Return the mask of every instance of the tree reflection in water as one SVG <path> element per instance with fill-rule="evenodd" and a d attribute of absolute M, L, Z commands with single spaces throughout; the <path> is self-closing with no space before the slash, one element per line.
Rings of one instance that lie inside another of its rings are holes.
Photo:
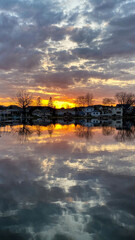
<path fill-rule="evenodd" d="M 51 137 L 54 130 L 54 126 L 55 125 L 52 124 L 48 125 L 47 130 L 48 128 L 48 132 L 50 136 Z"/>
<path fill-rule="evenodd" d="M 40 136 L 42 134 L 41 127 L 40 125 L 37 125 L 36 128 L 37 135 Z"/>
<path fill-rule="evenodd" d="M 75 130 L 77 130 L 75 132 L 78 137 L 81 138 L 86 138 L 88 140 L 92 138 L 94 133 L 93 133 L 92 129 L 93 131 L 93 127 L 87 127 L 79 125 L 77 125 Z"/>
<path fill-rule="evenodd" d="M 103 126 L 102 131 L 103 135 L 106 136 L 113 135 L 115 132 L 115 128 L 110 126 Z"/>
<path fill-rule="evenodd" d="M 12 134 L 17 134 L 18 137 L 20 142 L 25 142 L 30 140 L 30 136 L 34 134 L 40 137 L 42 133 L 43 136 L 46 133 L 43 131 L 47 130 L 51 138 L 54 132 L 55 131 L 59 131 L 59 127 L 58 129 L 57 126 L 53 124 L 45 125 L 47 126 L 41 125 L 27 125 L 23 124 L 23 125 L 14 125 L 1 126 L 0 129 L 0 136 L 7 134 L 9 134 L 14 133 Z M 98 127 L 100 129 L 103 136 L 113 136 L 114 139 L 118 142 L 122 142 L 131 141 L 135 140 L 135 126 L 132 126 L 128 128 L 127 127 L 119 129 L 114 128 L 116 127 L 110 126 L 101 126 L 100 128 Z M 96 135 L 97 127 L 89 127 L 82 125 L 76 124 L 78 125 L 73 125 L 71 129 L 70 126 L 71 125 L 64 125 L 64 132 L 70 133 L 68 132 L 73 131 L 77 137 L 82 138 L 84 138 L 88 140 L 92 139 L 94 135 L 94 132 Z"/>
<path fill-rule="evenodd" d="M 120 142 L 133 141 L 135 138 L 135 126 L 132 126 L 132 127 L 128 129 L 124 129 L 118 130 L 117 135 L 115 137 L 116 141 Z"/>
<path fill-rule="evenodd" d="M 28 141 L 30 136 L 33 134 L 33 130 L 29 128 L 31 127 L 27 125 L 21 125 L 19 128 L 15 129 L 15 131 L 18 135 L 19 141 L 23 143 L 24 142 Z"/>

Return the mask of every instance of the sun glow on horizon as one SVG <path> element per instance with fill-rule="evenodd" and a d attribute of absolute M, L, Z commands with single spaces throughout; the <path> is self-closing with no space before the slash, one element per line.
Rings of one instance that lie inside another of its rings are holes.
<path fill-rule="evenodd" d="M 63 100 L 65 99 L 59 100 L 61 99 L 56 100 L 57 99 L 57 96 L 55 100 L 55 98 L 54 99 L 52 98 L 53 105 L 56 109 L 65 108 L 74 108 L 76 106 L 75 101 L 75 99 L 67 99 Z M 0 105 L 3 106 L 7 106 L 5 107 L 12 105 L 17 105 L 17 104 L 12 98 L 8 98 L 8 97 L 6 98 L 0 98 Z M 41 97 L 41 105 L 39 106 L 48 106 L 48 103 L 49 99 L 42 99 Z M 102 99 L 100 98 L 98 99 L 94 99 L 93 105 L 94 104 L 102 104 Z M 31 106 L 37 106 L 37 97 L 33 99 Z"/>

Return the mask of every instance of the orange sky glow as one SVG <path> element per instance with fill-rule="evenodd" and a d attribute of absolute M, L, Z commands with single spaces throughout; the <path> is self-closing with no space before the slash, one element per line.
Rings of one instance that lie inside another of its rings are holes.
<path fill-rule="evenodd" d="M 55 100 L 55 96 L 53 99 L 52 97 L 54 107 L 58 109 L 59 108 L 71 108 L 75 107 L 75 99 L 68 99 L 66 97 L 64 101 L 64 98 L 60 99 L 60 97 L 58 100 L 57 96 Z M 0 105 L 8 106 L 12 105 L 16 105 L 16 103 L 12 98 L 8 98 L 8 97 L 6 98 L 0 98 Z M 41 102 L 41 106 L 48 106 L 48 103 L 49 99 L 43 99 L 42 97 Z M 101 98 L 99 99 L 95 99 L 93 100 L 93 104 L 102 104 L 102 100 Z M 37 103 L 36 102 L 37 97 L 33 97 L 33 101 L 31 105 L 36 106 Z"/>

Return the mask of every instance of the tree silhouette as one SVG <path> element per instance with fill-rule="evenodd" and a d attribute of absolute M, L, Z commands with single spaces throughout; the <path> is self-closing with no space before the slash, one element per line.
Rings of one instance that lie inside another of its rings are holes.
<path fill-rule="evenodd" d="M 79 96 L 75 101 L 76 107 L 84 107 L 89 106 L 93 104 L 93 94 L 89 93 L 88 93 L 84 96 Z"/>
<path fill-rule="evenodd" d="M 40 96 L 38 97 L 37 98 L 37 102 L 36 103 L 38 104 L 35 104 L 39 107 L 42 105 L 42 101 Z"/>
<path fill-rule="evenodd" d="M 127 104 L 131 105 L 135 104 L 135 95 L 132 93 L 120 92 L 115 95 L 115 96 L 119 104 Z"/>
<path fill-rule="evenodd" d="M 53 103 L 52 97 L 50 97 L 48 103 L 48 107 L 54 108 L 52 107 L 54 106 Z"/>
<path fill-rule="evenodd" d="M 103 98 L 103 104 L 106 105 L 110 106 L 114 104 L 115 104 L 115 99 L 111 98 Z"/>
<path fill-rule="evenodd" d="M 91 93 L 87 93 L 85 97 L 85 105 L 89 106 L 93 104 L 93 94 Z"/>
<path fill-rule="evenodd" d="M 26 108 L 32 104 L 33 100 L 32 99 L 32 95 L 25 90 L 20 90 L 17 94 L 15 98 L 15 100 L 18 106 L 22 108 L 23 109 L 23 113 L 25 113 L 26 112 Z"/>

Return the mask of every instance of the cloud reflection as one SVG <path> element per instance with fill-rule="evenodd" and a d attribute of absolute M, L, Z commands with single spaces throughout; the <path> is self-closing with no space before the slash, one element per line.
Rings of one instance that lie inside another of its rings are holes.
<path fill-rule="evenodd" d="M 134 192 L 135 184 L 134 142 L 122 143 L 117 143 L 113 136 L 118 133 L 116 129 L 113 135 L 103 135 L 102 128 L 92 128 L 93 136 L 90 141 L 85 136 L 80 138 L 76 134 L 76 127 L 72 125 L 67 131 L 65 127 L 53 126 L 53 131 L 51 139 L 48 130 L 48 126 L 40 128 L 41 133 L 39 134 L 39 127 L 35 126 L 27 126 L 26 129 L 29 129 L 30 133 L 29 141 L 24 141 L 21 145 L 18 137 L 19 129 L 24 129 L 22 126 L 8 127 L 7 131 L 1 133 L 0 144 L 0 149 L 1 153 L 0 160 L 0 233 L 0 237 L 4 239 L 42 239 L 52 240 L 59 239 L 75 239 L 75 240 L 108 238 L 112 239 L 133 239 L 135 232 L 134 226 L 135 218 L 135 211 L 134 202 L 135 196 Z M 9 147 L 4 147 L 6 141 Z"/>

